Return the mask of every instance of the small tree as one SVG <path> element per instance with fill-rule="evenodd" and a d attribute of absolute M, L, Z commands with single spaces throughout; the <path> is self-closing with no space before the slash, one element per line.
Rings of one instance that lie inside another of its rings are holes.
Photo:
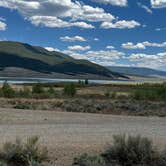
<path fill-rule="evenodd" d="M 69 83 L 65 85 L 64 89 L 64 93 L 65 95 L 73 97 L 76 93 L 76 88 L 74 84 L 75 83 Z"/>
<path fill-rule="evenodd" d="M 15 96 L 15 92 L 9 84 L 5 81 L 3 85 L 1 91 L 3 92 L 1 92 L 4 97 L 11 98 Z"/>
<path fill-rule="evenodd" d="M 89 84 L 89 80 L 87 79 L 85 79 L 85 85 L 88 85 Z"/>
<path fill-rule="evenodd" d="M 33 85 L 32 89 L 32 93 L 36 94 L 40 94 L 44 92 L 44 90 L 42 84 L 38 83 L 37 83 Z"/>

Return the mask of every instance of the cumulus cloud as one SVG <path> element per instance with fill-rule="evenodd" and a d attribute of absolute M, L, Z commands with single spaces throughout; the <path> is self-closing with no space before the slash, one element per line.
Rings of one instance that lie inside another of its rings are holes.
<path fill-rule="evenodd" d="M 107 46 L 106 45 L 106 49 L 114 49 L 115 47 L 111 45 Z"/>
<path fill-rule="evenodd" d="M 160 43 L 154 43 L 146 41 L 145 42 L 134 44 L 132 42 L 124 43 L 120 46 L 123 48 L 128 49 L 146 49 L 146 47 L 166 47 L 166 42 Z"/>
<path fill-rule="evenodd" d="M 138 43 L 134 45 L 132 42 L 126 42 L 128 43 L 123 43 L 122 46 L 122 48 L 129 49 L 145 49 L 145 47 L 142 43 Z"/>
<path fill-rule="evenodd" d="M 45 47 L 46 50 L 51 52 L 56 51 L 58 51 L 59 53 L 60 50 L 56 48 L 50 47 Z"/>
<path fill-rule="evenodd" d="M 92 47 L 88 46 L 85 46 L 75 45 L 73 46 L 68 46 L 68 49 L 74 51 L 85 51 L 90 49 Z"/>
<path fill-rule="evenodd" d="M 127 2 L 128 4 L 127 0 L 91 0 L 98 3 L 100 3 L 109 4 L 122 7 L 127 6 Z"/>
<path fill-rule="evenodd" d="M 151 4 L 153 8 L 162 8 L 166 7 L 166 0 L 151 0 Z"/>
<path fill-rule="evenodd" d="M 79 1 L 65 0 L 29 0 L 31 1 L 23 0 L 18 1 L 16 0 L 1 0 L 0 2 L 0 6 L 16 10 L 23 15 L 25 19 L 29 20 L 33 24 L 37 26 L 43 26 L 55 28 L 68 27 L 74 27 L 72 26 L 83 28 L 94 28 L 94 26 L 88 22 L 103 22 L 102 25 L 103 28 L 133 28 L 139 25 L 136 21 L 127 21 L 123 20 L 121 21 L 117 21 L 115 16 L 114 16 L 110 13 L 104 12 L 106 11 L 102 8 L 98 7 L 92 7 L 92 6 L 81 3 Z M 117 5 L 126 5 L 127 1 L 128 0 L 105 0 L 103 1 L 107 1 L 112 4 Z M 116 23 L 111 23 L 114 21 Z"/>
<path fill-rule="evenodd" d="M 151 54 L 145 54 L 141 53 L 137 54 L 132 54 L 128 57 L 129 61 L 133 62 L 138 66 L 142 67 L 146 67 L 153 66 L 155 68 L 166 67 L 166 52 L 162 52 L 164 53 L 153 54 L 155 55 Z"/>
<path fill-rule="evenodd" d="M 88 24 L 85 22 L 71 22 L 63 21 L 63 20 L 53 16 L 32 16 L 31 18 L 30 16 L 30 21 L 36 26 L 44 26 L 52 28 L 70 27 L 75 26 L 73 27 L 77 27 L 89 29 L 94 28 L 94 26 L 90 24 Z"/>
<path fill-rule="evenodd" d="M 139 2 L 136 4 L 143 9 L 148 13 L 152 14 L 153 13 L 151 9 L 145 5 L 144 5 Z"/>
<path fill-rule="evenodd" d="M 87 40 L 83 37 L 81 36 L 74 36 L 72 37 L 66 36 L 62 37 L 60 37 L 60 40 L 67 42 L 77 42 L 75 41 L 83 42 Z"/>
<path fill-rule="evenodd" d="M 112 28 L 123 29 L 127 28 L 128 29 L 134 28 L 140 26 L 140 23 L 133 20 L 129 21 L 123 20 L 119 21 L 118 21 L 114 23 L 112 22 L 103 22 L 100 27 L 104 29 L 111 29 Z"/>
<path fill-rule="evenodd" d="M 5 23 L 2 21 L 0 21 L 0 31 L 5 31 L 7 26 L 6 23 Z"/>
<path fill-rule="evenodd" d="M 91 50 L 83 53 L 79 53 L 74 50 L 66 50 L 62 52 L 66 54 L 67 54 L 73 57 L 73 58 L 80 59 L 85 59 L 98 64 L 103 65 L 111 65 L 115 64 L 114 61 L 117 60 L 118 60 L 125 55 L 125 53 L 117 51 L 118 50 L 96 50 L 98 51 Z"/>

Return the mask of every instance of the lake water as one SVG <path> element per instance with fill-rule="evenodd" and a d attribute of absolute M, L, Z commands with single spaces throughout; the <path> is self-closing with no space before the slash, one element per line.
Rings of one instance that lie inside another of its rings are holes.
<path fill-rule="evenodd" d="M 37 82 L 44 83 L 49 83 L 66 82 L 77 82 L 80 80 L 78 79 L 62 79 L 40 78 L 21 78 L 5 77 L 0 77 L 0 83 L 4 83 L 6 81 L 11 84 L 20 84 L 37 83 Z M 132 80 L 94 80 L 88 79 L 89 83 L 103 84 L 116 83 L 122 84 L 137 83 L 144 83 L 149 82 L 153 83 L 153 81 L 137 80 L 138 81 Z M 159 81 L 154 81 L 157 82 Z"/>

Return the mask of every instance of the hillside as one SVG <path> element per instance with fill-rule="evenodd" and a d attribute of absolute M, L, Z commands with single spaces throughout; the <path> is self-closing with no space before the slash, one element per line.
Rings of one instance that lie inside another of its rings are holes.
<path fill-rule="evenodd" d="M 112 72 L 104 67 L 101 66 L 90 62 L 86 60 L 77 60 L 71 57 L 59 52 L 54 51 L 52 52 L 48 51 L 45 49 L 41 47 L 37 46 L 32 46 L 28 44 L 18 42 L 2 41 L 0 43 L 0 77 L 7 77 L 5 76 L 12 77 L 10 76 L 19 77 L 32 77 L 30 76 L 37 77 L 48 77 L 71 78 L 88 78 L 115 79 L 122 76 L 120 74 Z"/>
<path fill-rule="evenodd" d="M 137 67 L 126 67 L 112 66 L 108 66 L 107 68 L 114 72 L 117 72 L 125 75 L 134 76 L 149 77 L 166 77 L 166 71 L 161 71 L 149 68 Z"/>

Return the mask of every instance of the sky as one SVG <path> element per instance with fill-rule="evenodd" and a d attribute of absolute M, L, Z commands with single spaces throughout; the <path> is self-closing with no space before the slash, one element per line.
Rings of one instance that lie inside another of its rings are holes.
<path fill-rule="evenodd" d="M 158 69 L 166 71 L 166 0 L 80 0 L 4 0 L 0 0 L 0 41 L 17 41 L 43 47 L 50 51 L 59 51 L 78 59 L 86 59 L 104 66 L 123 66 L 146 67 Z"/>

